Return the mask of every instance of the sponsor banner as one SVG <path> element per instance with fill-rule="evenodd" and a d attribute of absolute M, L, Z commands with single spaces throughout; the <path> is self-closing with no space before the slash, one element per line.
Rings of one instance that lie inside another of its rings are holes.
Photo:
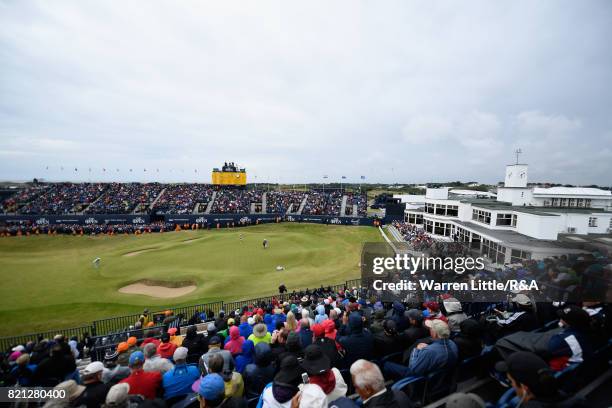
<path fill-rule="evenodd" d="M 276 222 L 278 218 L 282 220 L 282 214 L 216 214 L 164 214 L 164 220 L 169 223 L 182 224 L 215 224 L 219 223 L 224 224 L 234 222 L 235 224 L 264 223 Z"/>
<path fill-rule="evenodd" d="M 308 215 L 288 215 L 284 216 L 281 214 L 215 214 L 189 215 L 184 215 L 166 214 L 164 217 L 166 222 L 180 224 L 191 224 L 195 223 L 202 224 L 206 223 L 214 225 L 218 223 L 225 224 L 229 222 L 233 222 L 237 224 L 248 224 L 277 222 L 277 220 L 288 222 L 303 222 L 323 224 L 342 225 L 373 225 L 373 219 L 362 217 L 343 217 Z"/>
<path fill-rule="evenodd" d="M 119 214 L 92 214 L 90 215 L 0 215 L 0 222 L 34 224 L 42 226 L 45 225 L 54 225 L 65 224 L 82 225 L 129 224 L 140 225 L 149 223 L 151 218 L 147 215 Z"/>

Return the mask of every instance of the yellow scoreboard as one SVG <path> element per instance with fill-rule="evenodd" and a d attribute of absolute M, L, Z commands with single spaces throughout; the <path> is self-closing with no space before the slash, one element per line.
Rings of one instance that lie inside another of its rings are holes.
<path fill-rule="evenodd" d="M 214 168 L 212 172 L 212 185 L 229 185 L 244 186 L 247 184 L 246 169 L 240 169 L 233 163 L 225 163 L 221 169 Z"/>

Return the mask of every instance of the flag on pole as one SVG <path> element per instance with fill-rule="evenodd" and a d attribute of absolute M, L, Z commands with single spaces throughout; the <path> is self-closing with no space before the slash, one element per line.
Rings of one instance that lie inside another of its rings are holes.
<path fill-rule="evenodd" d="M 324 175 L 323 178 L 326 179 L 328 178 L 328 175 Z"/>
<path fill-rule="evenodd" d="M 364 180 L 367 178 L 364 176 L 360 176 L 361 179 Z"/>
<path fill-rule="evenodd" d="M 340 178 L 345 179 L 346 179 L 346 176 L 343 176 Z"/>

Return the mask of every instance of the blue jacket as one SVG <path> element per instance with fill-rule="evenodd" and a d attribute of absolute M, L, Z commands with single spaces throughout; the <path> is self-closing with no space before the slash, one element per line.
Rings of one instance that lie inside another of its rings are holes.
<path fill-rule="evenodd" d="M 242 353 L 236 356 L 235 359 L 236 364 L 235 369 L 238 373 L 242 374 L 244 370 L 247 365 L 252 363 L 253 361 L 254 347 L 254 343 L 250 340 L 246 340 L 243 344 L 242 349 Z"/>
<path fill-rule="evenodd" d="M 349 334 L 341 337 L 337 340 L 345 350 L 346 352 L 344 359 L 345 366 L 348 367 L 358 359 L 364 359 L 368 360 L 372 358 L 372 354 L 374 342 L 372 334 L 370 332 L 363 329 L 363 322 L 361 316 L 357 313 L 352 313 L 349 315 L 348 330 Z"/>
<path fill-rule="evenodd" d="M 302 349 L 304 349 L 312 343 L 313 334 L 311 330 L 309 329 L 304 329 L 302 328 L 299 333 L 300 342 L 301 342 Z"/>
<path fill-rule="evenodd" d="M 176 366 L 171 370 L 165 373 L 162 378 L 162 383 L 164 390 L 164 399 L 168 399 L 177 396 L 188 394 L 192 392 L 191 385 L 200 377 L 200 373 L 198 367 L 194 365 L 181 364 Z"/>
<path fill-rule="evenodd" d="M 325 312 L 325 308 L 324 305 L 319 305 L 316 307 L 316 311 L 317 313 L 315 317 L 315 323 L 318 324 L 328 319 L 328 317 Z"/>
<path fill-rule="evenodd" d="M 244 337 L 246 340 L 252 333 L 252 326 L 250 326 L 247 322 L 243 322 L 245 323 L 242 323 L 238 326 L 240 334 L 240 336 Z"/>
<path fill-rule="evenodd" d="M 415 347 L 411 354 L 409 364 L 410 375 L 415 375 L 422 376 L 441 369 L 454 367 L 457 363 L 458 359 L 458 349 L 456 345 L 452 340 L 444 339 L 438 339 L 426 347 L 420 350 Z"/>

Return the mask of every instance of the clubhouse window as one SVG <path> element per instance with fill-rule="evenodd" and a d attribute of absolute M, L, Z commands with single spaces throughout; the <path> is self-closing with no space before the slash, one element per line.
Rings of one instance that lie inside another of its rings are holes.
<path fill-rule="evenodd" d="M 531 258 L 531 253 L 527 251 L 512 249 L 511 252 L 511 263 L 520 263 L 521 261 L 530 260 Z"/>
<path fill-rule="evenodd" d="M 434 204 L 426 203 L 425 210 L 426 213 L 434 214 L 435 208 Z"/>
<path fill-rule="evenodd" d="M 499 213 L 497 214 L 496 225 L 499 226 L 505 226 L 516 227 L 517 220 L 517 216 L 516 214 L 508 213 Z"/>
<path fill-rule="evenodd" d="M 429 233 L 433 233 L 433 221 L 429 220 L 424 220 L 424 227 L 425 231 Z"/>
<path fill-rule="evenodd" d="M 473 211 L 472 220 L 491 225 L 490 224 L 491 222 L 491 212 L 489 212 L 481 210 L 474 209 Z"/>
<path fill-rule="evenodd" d="M 597 227 L 597 218 L 595 217 L 589 217 L 588 226 L 591 227 Z"/>
<path fill-rule="evenodd" d="M 449 224 L 441 222 L 435 222 L 434 227 L 434 234 L 442 236 L 450 236 L 451 234 L 451 224 Z"/>
<path fill-rule="evenodd" d="M 420 214 L 408 213 L 406 219 L 407 217 L 407 222 L 410 224 L 415 224 L 419 225 L 423 224 L 423 214 Z"/>
<path fill-rule="evenodd" d="M 505 256 L 506 248 L 503 246 L 487 239 L 483 238 L 482 242 L 482 246 L 481 253 L 487 257 L 493 262 L 499 264 L 503 264 L 505 260 Z"/>

